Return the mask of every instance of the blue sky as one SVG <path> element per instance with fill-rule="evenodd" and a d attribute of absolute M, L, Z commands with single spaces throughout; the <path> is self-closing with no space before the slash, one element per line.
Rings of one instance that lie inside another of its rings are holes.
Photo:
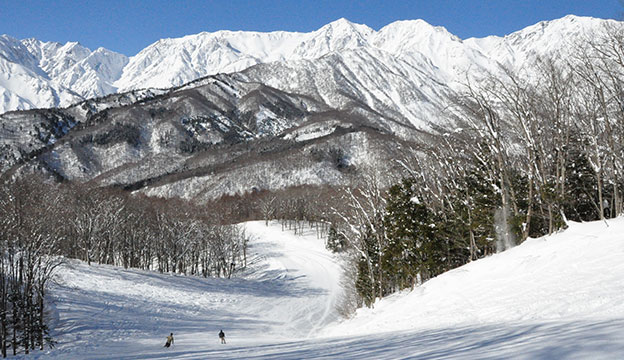
<path fill-rule="evenodd" d="M 307 32 L 318 29 L 324 24 L 343 17 L 353 22 L 366 24 L 376 30 L 396 20 L 413 19 L 423 19 L 433 25 L 440 25 L 462 38 L 507 34 L 543 20 L 550 20 L 570 14 L 603 18 L 623 19 L 624 7 L 619 0 L 410 0 L 401 1 L 385 0 L 344 1 L 308 0 L 258 0 L 254 1 L 230 0 L 210 0 L 202 1 L 168 0 L 135 1 L 109 0 L 60 1 L 48 0 L 0 0 L 0 34 L 7 34 L 19 38 L 35 37 L 41 40 L 62 42 L 77 41 L 92 49 L 103 47 L 131 56 L 160 38 L 178 37 L 203 31 L 232 30 L 272 31 L 279 30 Z"/>

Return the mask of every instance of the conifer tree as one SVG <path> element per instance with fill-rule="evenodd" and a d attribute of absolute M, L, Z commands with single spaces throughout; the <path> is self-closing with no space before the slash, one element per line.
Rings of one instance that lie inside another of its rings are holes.
<path fill-rule="evenodd" d="M 393 185 L 388 192 L 388 199 L 384 221 L 388 239 L 387 244 L 383 252 L 382 263 L 389 286 L 394 291 L 409 287 L 415 287 L 422 264 L 419 247 L 424 243 L 422 227 L 428 221 L 429 213 L 427 208 L 413 197 L 413 187 L 415 180 L 411 178 L 403 180 L 401 184 Z"/>

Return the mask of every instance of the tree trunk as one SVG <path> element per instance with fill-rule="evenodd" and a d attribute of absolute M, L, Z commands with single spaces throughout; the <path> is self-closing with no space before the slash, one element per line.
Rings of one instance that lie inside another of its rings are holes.
<path fill-rule="evenodd" d="M 522 230 L 522 239 L 523 243 L 528 237 L 530 232 L 530 222 L 532 218 L 533 206 L 533 180 L 532 176 L 529 180 L 528 185 L 529 194 L 528 195 L 528 200 L 527 213 L 526 215 L 524 228 Z"/>

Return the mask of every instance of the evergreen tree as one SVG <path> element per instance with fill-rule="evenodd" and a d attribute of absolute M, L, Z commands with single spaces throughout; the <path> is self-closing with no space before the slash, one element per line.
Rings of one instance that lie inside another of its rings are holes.
<path fill-rule="evenodd" d="M 389 287 L 393 290 L 398 290 L 408 287 L 413 287 L 417 281 L 418 274 L 421 270 L 422 261 L 419 247 L 426 242 L 424 238 L 423 227 L 429 220 L 429 210 L 413 198 L 413 187 L 416 180 L 412 179 L 404 179 L 402 183 L 392 186 L 388 192 L 388 200 L 384 222 L 388 239 L 386 247 L 383 252 L 382 263 L 388 282 Z"/>
<path fill-rule="evenodd" d="M 482 162 L 475 161 L 474 165 L 465 177 L 464 181 L 465 185 L 465 193 L 466 200 L 461 202 L 460 208 L 463 217 L 469 226 L 469 230 L 474 238 L 476 250 L 476 257 L 481 257 L 495 252 L 494 211 L 501 206 L 497 180 Z M 487 159 L 487 155 L 482 157 Z"/>
<path fill-rule="evenodd" d="M 368 262 L 366 258 L 362 257 L 357 264 L 357 275 L 356 282 L 355 286 L 356 290 L 362 299 L 365 306 L 370 307 L 372 306 L 375 300 L 374 290 L 374 286 L 371 278 L 371 274 Z"/>
<path fill-rule="evenodd" d="M 347 246 L 347 241 L 345 236 L 337 231 L 336 227 L 332 224 L 329 229 L 328 232 L 326 246 L 327 249 L 333 252 L 340 252 L 345 250 Z"/>
<path fill-rule="evenodd" d="M 568 152 L 566 166 L 567 175 L 565 184 L 566 188 L 566 196 L 563 200 L 563 207 L 565 215 L 569 220 L 578 221 L 590 221 L 599 219 L 597 199 L 597 190 L 598 185 L 591 166 L 584 152 L 582 144 L 577 140 L 572 140 Z"/>

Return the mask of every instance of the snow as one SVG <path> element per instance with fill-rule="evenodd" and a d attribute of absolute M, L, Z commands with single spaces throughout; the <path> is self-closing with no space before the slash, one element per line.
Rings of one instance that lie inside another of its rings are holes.
<path fill-rule="evenodd" d="M 498 359 L 503 358 L 534 359 L 538 358 L 613 359 L 624 353 L 624 280 L 624 217 L 605 222 L 572 223 L 567 230 L 549 237 L 530 239 L 513 249 L 476 261 L 432 279 L 413 291 L 406 291 L 377 302 L 374 309 L 361 309 L 352 319 L 340 321 L 334 309 L 341 293 L 339 285 L 340 268 L 336 257 L 324 249 L 324 242 L 309 228 L 302 236 L 282 229 L 278 223 L 251 222 L 244 225 L 250 235 L 250 267 L 234 279 L 207 279 L 94 265 L 90 267 L 81 262 L 69 261 L 60 271 L 51 292 L 56 318 L 53 324 L 53 335 L 59 342 L 56 349 L 35 353 L 34 357 L 66 359 L 301 359 L 405 359 Z M 175 344 L 170 350 L 162 347 L 169 332 L 174 332 Z M 220 345 L 217 336 L 219 329 L 225 330 L 228 344 Z"/>
<path fill-rule="evenodd" d="M 229 280 L 164 274 L 99 265 L 88 266 L 80 261 L 70 261 L 60 269 L 51 292 L 57 319 L 53 323 L 53 335 L 59 342 L 55 349 L 46 351 L 46 357 L 63 359 L 118 358 L 125 354 L 130 358 L 153 358 L 161 354 L 165 336 L 173 331 L 175 339 L 174 354 L 194 354 L 198 358 L 221 347 L 216 336 L 220 328 L 224 330 L 230 346 L 239 347 L 243 345 L 267 343 L 307 338 L 336 318 L 335 302 L 340 292 L 339 284 L 340 268 L 334 256 L 325 249 L 323 239 L 318 239 L 314 230 L 308 229 L 301 235 L 294 235 L 291 231 L 282 232 L 279 223 L 266 227 L 263 221 L 244 224 L 252 239 L 249 250 L 249 268 L 239 277 Z"/>
<path fill-rule="evenodd" d="M 347 60 L 348 69 L 359 78 L 371 76 L 375 79 L 377 73 L 403 78 L 398 87 L 392 86 L 396 92 L 401 93 L 412 88 L 422 88 L 435 95 L 446 90 L 442 83 L 456 90 L 468 79 L 477 80 L 492 72 L 496 73 L 500 63 L 518 70 L 539 56 L 550 55 L 567 60 L 570 51 L 608 23 L 621 24 L 614 21 L 585 17 L 567 16 L 563 18 L 539 23 L 504 37 L 491 36 L 481 39 L 461 39 L 439 26 L 433 26 L 422 20 L 396 21 L 376 31 L 367 26 L 339 19 L 311 32 L 305 33 L 279 31 L 263 33 L 259 32 L 231 31 L 204 32 L 173 39 L 161 39 L 130 57 L 101 48 L 92 51 L 75 42 L 63 44 L 32 39 L 18 40 L 6 35 L 0 37 L 0 112 L 37 107 L 66 106 L 86 98 L 142 88 L 169 88 L 209 75 L 242 71 L 258 64 L 285 64 L 306 70 L 311 64 L 300 60 L 318 60 L 333 54 L 355 53 L 355 57 Z M 424 109 L 410 107 L 415 101 L 411 95 L 397 103 L 395 96 L 385 99 L 385 83 L 369 84 L 363 79 L 365 93 L 374 92 L 383 103 L 372 107 L 378 109 L 384 105 L 399 109 L 409 118 L 419 118 L 413 115 Z M 390 65 L 390 70 L 373 63 L 365 55 L 370 52 Z M 279 83 L 282 90 L 299 84 L 289 76 L 284 76 Z M 425 108 L 426 118 L 438 113 L 438 109 Z M 19 82 L 9 81 L 11 77 L 22 78 Z M 326 101 L 331 98 L 321 94 Z M 418 102 L 427 103 L 422 98 Z M 372 106 L 373 100 L 366 102 Z"/>
<path fill-rule="evenodd" d="M 284 135 L 284 139 L 298 141 L 298 142 L 305 141 L 318 138 L 329 135 L 335 131 L 340 124 L 340 122 L 335 120 L 331 120 L 318 123 L 311 123 L 298 128 L 292 132 Z"/>
<path fill-rule="evenodd" d="M 482 259 L 453 270 L 427 282 L 413 291 L 399 293 L 375 304 L 374 309 L 360 309 L 355 319 L 333 326 L 325 331 L 334 335 L 353 335 L 373 332 L 421 329 L 467 327 L 494 327 L 506 324 L 522 327 L 549 325 L 563 323 L 588 325 L 624 321 L 624 261 L 624 217 L 606 222 L 597 222 L 581 224 L 571 223 L 568 230 L 548 237 L 527 240 L 521 245 L 499 254 Z"/>
<path fill-rule="evenodd" d="M 6 35 L 0 35 L 0 88 L 4 89 L 5 100 L 0 102 L 0 113 L 11 110 L 50 107 L 66 106 L 89 97 L 100 96 L 116 92 L 116 88 L 112 86 L 112 82 L 121 76 L 121 70 L 128 62 L 128 57 L 102 48 L 92 51 L 75 42 L 69 42 L 64 45 L 56 42 L 44 42 L 34 39 L 18 40 Z"/>

